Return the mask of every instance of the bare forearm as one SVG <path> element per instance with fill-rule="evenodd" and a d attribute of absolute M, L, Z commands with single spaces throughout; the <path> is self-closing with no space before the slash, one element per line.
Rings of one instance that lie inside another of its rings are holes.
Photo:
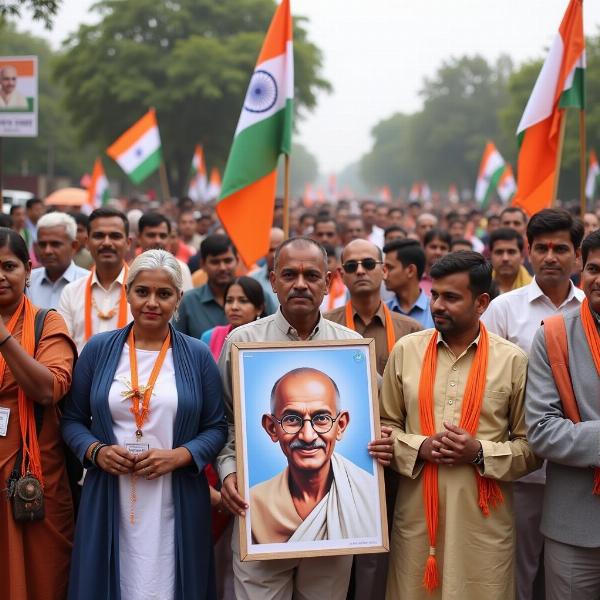
<path fill-rule="evenodd" d="M 24 391 L 28 398 L 43 405 L 49 405 L 53 403 L 54 381 L 52 373 L 43 365 L 27 354 L 21 346 L 15 339 L 11 337 L 0 347 L 0 351 L 6 362 L 17 383 Z"/>

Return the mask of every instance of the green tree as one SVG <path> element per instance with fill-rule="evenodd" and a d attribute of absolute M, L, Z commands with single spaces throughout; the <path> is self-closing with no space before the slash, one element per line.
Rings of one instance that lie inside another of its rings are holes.
<path fill-rule="evenodd" d="M 290 162 L 290 193 L 292 197 L 302 196 L 305 184 L 314 182 L 318 175 L 318 164 L 316 159 L 302 144 L 293 144 Z M 283 156 L 280 160 L 278 168 L 278 178 L 277 193 L 281 196 L 284 192 L 284 160 Z"/>
<path fill-rule="evenodd" d="M 194 145 L 202 141 L 209 164 L 224 167 L 248 82 L 267 28 L 276 5 L 273 0 L 180 0 L 174 2 L 103 0 L 94 7 L 103 15 L 99 24 L 82 26 L 66 43 L 64 53 L 57 65 L 56 74 L 67 90 L 65 104 L 78 130 L 80 140 L 91 141 L 102 150 L 152 106 L 156 108 L 172 191 L 178 195 L 184 189 Z M 295 68 L 295 100 L 300 109 L 314 107 L 318 89 L 329 89 L 329 84 L 320 76 L 321 52 L 309 40 L 298 18 L 294 28 Z"/>
<path fill-rule="evenodd" d="M 518 148 L 516 130 L 541 68 L 543 60 L 536 60 L 523 65 L 510 76 L 508 83 L 508 104 L 499 112 L 504 139 L 512 139 L 512 146 L 508 146 L 510 159 L 516 162 L 518 155 Z M 586 39 L 586 50 L 587 66 L 585 76 L 586 100 L 586 128 L 587 148 L 594 148 L 600 152 L 600 34 Z M 579 198 L 580 181 L 579 170 L 579 110 L 567 110 L 567 121 L 559 184 L 559 197 L 565 201 Z"/>
<path fill-rule="evenodd" d="M 93 155 L 90 150 L 77 143 L 75 132 L 61 103 L 63 95 L 62 86 L 53 78 L 52 65 L 55 55 L 45 40 L 26 33 L 17 32 L 14 24 L 7 23 L 1 28 L 0 41 L 0 55 L 38 55 L 39 75 L 39 134 L 37 138 L 4 138 L 4 167 L 7 173 L 17 174 L 26 173 L 69 176 L 77 181 L 86 170 L 91 170 Z"/>
<path fill-rule="evenodd" d="M 432 79 L 425 79 L 420 95 L 423 99 L 423 110 L 412 115 L 398 114 L 377 124 L 373 129 L 374 145 L 372 151 L 361 160 L 362 175 L 370 186 L 390 185 L 394 189 L 409 186 L 415 180 L 425 179 L 436 188 L 445 187 L 452 181 L 466 188 L 474 185 L 478 164 L 487 138 L 497 140 L 500 130 L 497 113 L 507 100 L 507 79 L 512 69 L 512 61 L 504 55 L 492 65 L 480 56 L 465 56 L 444 62 Z"/>
<path fill-rule="evenodd" d="M 34 20 L 39 20 L 44 22 L 46 28 L 51 29 L 55 17 L 61 4 L 61 0 L 0 0 L 0 23 L 7 18 L 21 17 L 23 9 L 30 11 Z"/>

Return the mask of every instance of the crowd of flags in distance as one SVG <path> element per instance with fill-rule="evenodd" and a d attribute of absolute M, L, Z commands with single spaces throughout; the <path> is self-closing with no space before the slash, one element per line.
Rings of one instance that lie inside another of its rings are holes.
<path fill-rule="evenodd" d="M 209 178 L 203 147 L 199 144 L 195 147 L 189 174 L 188 195 L 196 202 L 217 200 L 216 211 L 224 227 L 236 245 L 244 263 L 251 264 L 266 253 L 274 207 L 278 159 L 283 154 L 289 157 L 291 150 L 294 82 L 292 24 L 290 0 L 282 0 L 274 14 L 249 83 L 234 136 L 222 183 L 217 169 L 213 166 Z M 567 107 L 584 111 L 585 40 L 583 30 L 582 0 L 570 0 L 563 18 L 535 84 L 517 129 L 519 148 L 516 180 L 511 165 L 506 162 L 492 140 L 485 144 L 473 194 L 482 209 L 486 209 L 495 193 L 502 202 L 521 206 L 529 215 L 553 204 L 556 196 Z M 135 185 L 140 184 L 156 171 L 164 160 L 158 123 L 154 109 L 150 109 L 105 151 L 123 170 Z M 103 205 L 108 197 L 108 183 L 101 161 L 97 158 L 89 186 L 88 209 Z M 349 188 L 338 190 L 333 175 L 326 190 L 306 184 L 303 202 L 308 207 L 316 202 L 354 196 Z M 596 153 L 591 150 L 584 195 L 590 200 L 595 197 L 600 169 Z M 408 194 L 408 200 L 430 201 L 433 195 L 427 181 L 415 181 Z M 386 203 L 394 198 L 389 186 L 385 185 L 375 192 L 378 199 Z M 456 184 L 451 184 L 446 195 L 450 203 L 459 202 L 460 196 Z"/>

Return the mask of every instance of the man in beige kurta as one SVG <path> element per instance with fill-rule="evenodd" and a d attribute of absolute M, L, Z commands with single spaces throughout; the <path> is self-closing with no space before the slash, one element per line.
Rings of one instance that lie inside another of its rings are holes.
<path fill-rule="evenodd" d="M 483 460 L 479 466 L 472 464 L 438 465 L 439 523 L 437 533 L 436 553 L 440 577 L 440 586 L 430 595 L 423 585 L 424 566 L 429 553 L 429 545 L 423 500 L 422 473 L 424 461 L 419 458 L 419 450 L 427 438 L 421 434 L 418 391 L 424 354 L 432 335 L 437 336 L 438 356 L 434 388 L 434 411 L 436 432 L 444 431 L 444 422 L 458 426 L 461 416 L 463 394 L 479 338 L 477 331 L 462 353 L 454 355 L 441 332 L 430 329 L 403 337 L 392 350 L 384 375 L 381 403 L 382 424 L 392 427 L 395 440 L 392 467 L 402 475 L 395 507 L 386 598 L 406 600 L 511 600 L 514 596 L 513 559 L 513 520 L 510 482 L 537 468 L 539 463 L 527 443 L 524 419 L 524 396 L 527 362 L 526 354 L 510 342 L 490 333 L 487 377 L 476 440 L 481 446 Z M 485 517 L 478 506 L 478 495 L 475 468 L 484 476 L 498 481 L 505 500 Z M 447 289 L 436 298 L 436 281 L 434 277 L 432 311 L 437 329 L 444 329 L 444 314 L 449 314 L 441 298 L 452 290 Z"/>

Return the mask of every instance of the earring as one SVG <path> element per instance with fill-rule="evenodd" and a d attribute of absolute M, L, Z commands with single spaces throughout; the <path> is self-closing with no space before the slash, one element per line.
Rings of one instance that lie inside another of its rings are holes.
<path fill-rule="evenodd" d="M 27 278 L 25 284 L 26 288 L 29 288 L 30 286 L 30 280 L 28 279 Z"/>

